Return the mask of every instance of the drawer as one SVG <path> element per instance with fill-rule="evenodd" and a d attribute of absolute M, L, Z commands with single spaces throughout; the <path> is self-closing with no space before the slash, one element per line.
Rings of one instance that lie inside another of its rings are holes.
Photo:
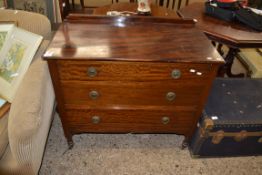
<path fill-rule="evenodd" d="M 154 81 L 165 80 L 188 79 L 200 79 L 208 77 L 212 67 L 211 64 L 175 63 L 166 63 L 134 62 L 119 62 L 101 61 L 97 62 L 93 61 L 75 61 L 64 60 L 62 61 L 57 61 L 58 70 L 60 79 L 65 80 L 96 80 L 119 81 Z"/>
<path fill-rule="evenodd" d="M 75 128 L 73 129 L 82 132 L 123 132 L 121 133 L 130 132 L 142 132 L 146 133 L 155 132 L 165 133 L 174 132 L 182 132 L 184 133 L 189 130 L 192 122 L 194 121 L 195 111 L 158 110 L 132 109 L 119 110 L 107 109 L 95 109 L 97 110 L 89 109 L 66 109 L 66 113 L 67 117 L 66 120 L 70 128 Z"/>
<path fill-rule="evenodd" d="M 62 92 L 65 104 L 76 104 L 92 106 L 105 106 L 112 105 L 110 106 L 125 105 L 150 105 L 154 106 L 163 105 L 163 106 L 170 105 L 181 105 L 179 106 L 197 105 L 199 104 L 200 98 L 199 98 L 204 91 L 204 87 L 203 83 L 199 82 L 186 81 L 170 82 L 165 82 L 159 83 L 155 82 L 112 82 L 102 81 L 78 82 L 74 81 L 66 82 L 63 81 L 61 90 Z"/>

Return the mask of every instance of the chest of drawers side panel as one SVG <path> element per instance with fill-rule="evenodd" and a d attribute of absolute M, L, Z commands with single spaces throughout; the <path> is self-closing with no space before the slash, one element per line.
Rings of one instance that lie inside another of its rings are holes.
<path fill-rule="evenodd" d="M 47 60 L 48 66 L 52 80 L 53 85 L 55 93 L 57 104 L 57 111 L 59 114 L 61 120 L 64 133 L 67 140 L 69 144 L 73 145 L 72 134 L 69 128 L 66 118 L 67 118 L 66 113 L 64 106 L 64 100 L 63 96 L 61 92 L 61 88 L 62 88 L 60 80 L 58 71 L 57 60 L 53 59 L 49 59 L 48 62 Z"/>
<path fill-rule="evenodd" d="M 192 119 L 190 128 L 192 129 L 185 135 L 186 137 L 186 139 L 190 139 L 192 136 L 197 127 L 197 123 L 202 113 L 202 109 L 203 110 L 207 99 L 212 85 L 212 83 L 217 74 L 217 72 L 219 68 L 220 64 L 212 64 L 212 68 L 210 72 L 209 78 L 207 79 L 206 80 L 206 86 L 205 84 L 203 92 L 200 96 L 199 94 L 200 101 L 199 99 L 199 104 L 198 104 L 196 113 L 195 118 Z"/>

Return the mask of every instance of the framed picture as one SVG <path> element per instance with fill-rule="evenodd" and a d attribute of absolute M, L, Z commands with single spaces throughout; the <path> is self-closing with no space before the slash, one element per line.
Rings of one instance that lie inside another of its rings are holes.
<path fill-rule="evenodd" d="M 30 64 L 42 40 L 42 36 L 32 33 L 16 27 L 15 25 L 7 24 L 0 24 L 1 31 L 4 25 L 7 30 L 2 32 L 2 38 L 0 42 L 3 42 L 2 47 L 0 51 L 0 95 L 5 99 L 11 103 L 13 99 L 19 85 L 22 80 L 24 75 Z M 8 25 L 10 25 L 9 27 L 8 29 Z"/>
<path fill-rule="evenodd" d="M 1 52 L 1 51 L 5 42 L 7 38 L 9 38 L 11 33 L 12 33 L 15 26 L 13 23 L 6 22 L 8 23 L 0 23 L 0 54 Z"/>

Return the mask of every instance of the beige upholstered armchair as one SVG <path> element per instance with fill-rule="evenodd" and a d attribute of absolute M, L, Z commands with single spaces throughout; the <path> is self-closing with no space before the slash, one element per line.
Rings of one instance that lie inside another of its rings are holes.
<path fill-rule="evenodd" d="M 41 59 L 43 53 L 49 42 L 51 31 L 51 26 L 48 18 L 40 14 L 29 12 L 14 10 L 0 10 L 0 21 L 16 21 L 18 26 L 29 31 L 43 36 L 44 38 L 36 54 L 19 87 L 12 104 L 9 112 L 4 117 L 0 119 L 0 174 L 24 174 L 29 175 L 38 173 L 41 163 L 46 142 L 53 114 L 54 100 L 54 94 L 51 80 L 46 62 Z"/>

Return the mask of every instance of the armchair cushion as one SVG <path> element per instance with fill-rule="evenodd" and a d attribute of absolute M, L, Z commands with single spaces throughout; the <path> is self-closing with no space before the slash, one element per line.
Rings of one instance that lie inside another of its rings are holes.
<path fill-rule="evenodd" d="M 40 167 L 50 125 L 52 120 L 54 103 L 55 99 L 52 83 L 48 69 L 47 63 L 41 59 L 42 55 L 49 43 L 52 34 L 51 31 L 51 25 L 47 17 L 43 15 L 31 12 L 27 12 L 19 10 L 0 10 L 0 21 L 16 21 L 19 27 L 34 33 L 42 35 L 47 40 L 43 40 L 29 68 L 25 74 L 21 84 L 19 85 L 10 109 L 9 114 L 0 120 L 0 174 L 10 174 L 33 175 L 38 174 L 39 168 Z"/>
<path fill-rule="evenodd" d="M 9 130 L 10 139 L 13 138 L 17 141 L 17 137 L 23 139 L 27 137 L 32 135 L 32 132 L 36 130 L 39 126 L 41 122 L 41 112 L 43 109 L 43 99 L 46 98 L 42 93 L 46 87 L 44 84 L 48 82 L 48 78 L 51 76 L 48 73 L 48 69 L 47 65 L 45 61 L 41 59 L 41 56 L 48 45 L 49 41 L 44 40 L 37 52 L 34 59 L 31 64 L 23 79 L 23 81 L 20 86 L 16 94 L 13 102 L 11 106 L 8 130 Z M 21 116 L 27 116 L 25 117 L 19 117 Z"/>

